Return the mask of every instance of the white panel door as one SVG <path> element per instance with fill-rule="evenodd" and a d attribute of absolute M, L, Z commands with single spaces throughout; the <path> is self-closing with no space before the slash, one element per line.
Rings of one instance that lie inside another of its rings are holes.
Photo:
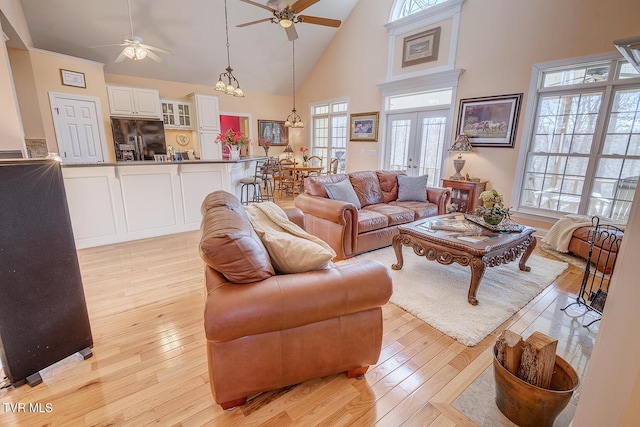
<path fill-rule="evenodd" d="M 100 124 L 97 104 L 95 100 L 74 98 L 57 95 L 52 95 L 51 102 L 58 147 L 64 163 L 95 163 L 104 161 L 103 147 L 104 135 Z"/>

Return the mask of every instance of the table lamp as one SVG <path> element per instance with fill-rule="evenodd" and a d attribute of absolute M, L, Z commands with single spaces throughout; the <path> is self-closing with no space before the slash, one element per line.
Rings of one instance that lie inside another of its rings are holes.
<path fill-rule="evenodd" d="M 292 145 L 287 145 L 284 151 L 285 154 L 286 152 L 286 158 L 290 160 L 292 160 L 291 159 L 293 155 L 293 150 L 291 146 Z"/>
<path fill-rule="evenodd" d="M 472 147 L 467 136 L 464 134 L 460 134 L 456 139 L 453 144 L 448 151 L 457 152 L 459 153 L 457 159 L 454 159 L 454 166 L 456 173 L 449 178 L 459 180 L 463 179 L 463 177 L 460 173 L 465 164 L 465 160 L 461 156 L 461 152 L 468 152 L 472 151 Z"/>

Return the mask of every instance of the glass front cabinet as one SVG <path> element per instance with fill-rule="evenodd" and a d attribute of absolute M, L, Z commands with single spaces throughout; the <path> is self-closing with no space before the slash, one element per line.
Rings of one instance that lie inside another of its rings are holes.
<path fill-rule="evenodd" d="M 189 102 L 181 101 L 162 99 L 161 101 L 162 111 L 162 115 L 165 128 L 184 129 L 192 129 L 191 118 L 191 106 Z"/>

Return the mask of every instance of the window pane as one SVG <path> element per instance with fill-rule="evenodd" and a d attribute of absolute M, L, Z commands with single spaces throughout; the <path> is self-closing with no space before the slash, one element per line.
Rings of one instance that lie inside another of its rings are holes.
<path fill-rule="evenodd" d="M 411 127 L 411 120 L 393 120 L 391 124 L 391 139 L 390 143 L 391 147 L 390 160 L 390 170 L 406 170 L 409 143 Z"/>
<path fill-rule="evenodd" d="M 444 147 L 444 139 L 446 128 L 446 117 L 432 117 L 423 119 L 422 126 L 421 157 L 419 165 L 419 175 L 428 174 L 427 186 L 438 186 L 439 182 L 441 163 Z"/>
<path fill-rule="evenodd" d="M 610 64 L 598 64 L 590 66 L 583 66 L 574 68 L 570 68 L 556 71 L 551 71 L 543 73 L 543 78 L 542 87 L 555 87 L 587 83 L 603 81 L 607 79 L 610 69 Z"/>
<path fill-rule="evenodd" d="M 313 113 L 314 115 L 323 114 L 328 114 L 329 112 L 329 106 L 327 105 L 318 105 L 313 108 Z"/>
<path fill-rule="evenodd" d="M 332 104 L 332 112 L 346 112 L 347 110 L 347 103 L 345 102 L 341 103 Z"/>
<path fill-rule="evenodd" d="M 399 19 L 441 3 L 442 3 L 448 0 L 405 0 L 400 10 L 399 16 L 394 19 Z"/>
<path fill-rule="evenodd" d="M 619 66 L 618 78 L 621 79 L 633 78 L 640 77 L 640 72 L 637 71 L 632 65 L 625 61 L 621 61 L 621 63 Z"/>
<path fill-rule="evenodd" d="M 450 89 L 442 90 L 409 94 L 407 95 L 391 96 L 387 98 L 387 110 L 396 110 L 416 108 L 451 104 L 453 92 L 451 88 Z"/>

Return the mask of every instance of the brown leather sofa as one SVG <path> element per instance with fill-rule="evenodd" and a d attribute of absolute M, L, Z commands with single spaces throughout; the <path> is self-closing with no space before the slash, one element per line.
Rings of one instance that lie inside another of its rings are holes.
<path fill-rule="evenodd" d="M 269 255 L 253 228 L 239 200 L 229 193 L 218 191 L 208 195 L 202 205 L 203 219 L 201 229 L 200 255 L 205 262 L 206 297 L 204 318 L 211 389 L 215 401 L 225 409 L 244 404 L 250 395 L 345 371 L 350 377 L 363 375 L 368 366 L 377 362 L 382 342 L 382 307 L 389 299 L 392 292 L 391 278 L 386 267 L 375 261 L 363 261 L 304 273 L 281 275 L 275 274 Z M 290 220 L 304 227 L 304 217 L 297 208 L 286 210 Z"/>
<path fill-rule="evenodd" d="M 411 201 L 395 201 L 398 197 L 398 174 L 406 175 L 403 171 L 363 171 L 352 173 L 310 177 L 305 180 L 305 192 L 294 199 L 294 204 L 304 212 L 307 232 L 321 238 L 333 248 L 337 255 L 336 259 L 345 259 L 364 252 L 390 245 L 393 237 L 397 233 L 397 226 L 427 217 L 445 214 L 450 191 L 444 188 L 426 188 L 427 202 Z M 325 184 L 338 182 L 349 178 L 362 207 L 358 210 L 353 203 L 330 199 L 325 188 Z"/>

